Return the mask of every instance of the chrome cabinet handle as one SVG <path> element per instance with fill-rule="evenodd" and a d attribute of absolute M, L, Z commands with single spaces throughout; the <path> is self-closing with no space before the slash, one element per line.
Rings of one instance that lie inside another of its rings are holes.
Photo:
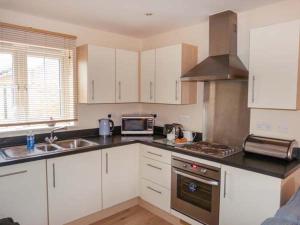
<path fill-rule="evenodd" d="M 57 187 L 56 186 L 56 182 L 55 171 L 55 165 L 53 162 L 52 166 L 53 172 L 53 188 Z"/>
<path fill-rule="evenodd" d="M 94 80 L 92 80 L 92 100 L 94 100 L 95 96 L 95 94 L 94 89 L 95 91 L 94 86 Z"/>
<path fill-rule="evenodd" d="M 219 182 L 212 180 L 208 180 L 198 177 L 194 176 L 181 172 L 177 170 L 174 170 L 176 174 L 192 179 L 193 179 L 200 182 L 214 186 L 218 186 L 219 184 Z"/>
<path fill-rule="evenodd" d="M 163 157 L 161 156 L 163 155 L 155 153 L 148 151 L 146 152 L 149 154 L 151 154 L 159 157 Z"/>
<path fill-rule="evenodd" d="M 13 172 L 5 174 L 1 174 L 0 177 L 1 178 L 11 176 L 20 174 L 27 173 L 27 170 L 23 170 L 21 171 Z"/>
<path fill-rule="evenodd" d="M 176 79 L 175 86 L 175 99 L 177 102 L 178 98 L 178 82 Z"/>
<path fill-rule="evenodd" d="M 147 186 L 147 190 L 148 189 L 155 192 L 159 194 L 162 194 L 162 192 L 154 189 L 155 188 L 153 188 L 149 186 Z"/>
<path fill-rule="evenodd" d="M 106 153 L 106 174 L 108 174 L 108 153 Z"/>
<path fill-rule="evenodd" d="M 255 76 L 253 76 L 252 79 L 252 103 L 254 103 L 255 99 Z"/>
<path fill-rule="evenodd" d="M 227 192 L 227 171 L 225 171 L 224 174 L 224 190 L 223 197 L 226 198 Z"/>
<path fill-rule="evenodd" d="M 155 166 L 151 164 L 148 164 L 146 165 L 155 169 L 162 170 L 162 168 Z"/>
<path fill-rule="evenodd" d="M 153 84 L 151 80 L 150 83 L 150 100 L 154 99 L 153 98 L 153 92 L 152 87 L 153 89 Z"/>
<path fill-rule="evenodd" d="M 121 99 L 121 81 L 118 81 L 118 83 L 119 89 L 118 87 L 119 91 L 119 96 L 118 97 L 120 101 Z"/>

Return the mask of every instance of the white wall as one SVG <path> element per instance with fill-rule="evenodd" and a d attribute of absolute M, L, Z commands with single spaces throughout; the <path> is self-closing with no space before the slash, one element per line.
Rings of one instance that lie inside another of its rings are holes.
<path fill-rule="evenodd" d="M 294 20 L 300 19 L 300 0 L 289 0 L 259 8 L 239 14 L 239 34 L 238 38 L 239 54 L 246 65 L 248 65 L 249 55 L 249 30 L 252 28 Z M 283 138 L 293 138 L 300 142 L 300 132 L 297 131 L 300 124 L 300 111 L 276 110 L 251 109 L 251 115 L 250 132 L 255 134 Z"/>
<path fill-rule="evenodd" d="M 177 122 L 183 124 L 185 129 L 202 132 L 203 128 L 203 84 L 199 82 L 198 85 L 198 103 L 193 105 L 184 105 L 180 106 L 172 105 L 144 104 L 142 106 L 142 110 L 145 112 L 156 112 L 158 116 L 156 123 L 159 125 L 163 125 L 164 123 L 168 123 Z M 208 21 L 207 21 L 200 24 L 180 29 L 165 33 L 160 34 L 144 39 L 142 48 L 143 50 L 161 47 L 169 45 L 181 43 L 181 42 L 186 43 L 192 44 L 198 46 L 198 63 L 204 59 L 208 56 L 208 42 L 209 44 L 208 35 Z"/>
<path fill-rule="evenodd" d="M 300 19 L 300 0 L 287 0 L 259 8 L 243 12 L 238 14 L 238 54 L 246 67 L 248 67 L 249 55 L 249 31 L 253 28 L 293 20 Z M 297 129 L 300 124 L 300 112 L 279 110 L 265 110 L 253 109 L 251 112 L 251 125 L 250 132 L 260 135 L 288 138 L 296 138 L 300 143 L 300 132 L 297 132 Z M 199 62 L 208 56 L 208 21 L 200 24 L 149 37 L 143 40 L 143 44 L 142 49 L 148 49 L 184 42 L 197 45 L 199 49 Z M 142 108 L 144 111 L 151 110 L 159 113 L 159 122 L 175 120 L 180 122 L 183 115 L 190 115 L 190 119 L 184 123 L 185 127 L 189 129 L 202 131 L 202 106 L 199 102 L 197 105 L 176 107 L 174 106 L 152 105 L 143 105 Z"/>
<path fill-rule="evenodd" d="M 102 46 L 132 50 L 140 50 L 141 44 L 141 40 L 139 39 L 121 35 L 84 27 L 62 22 L 43 18 L 12 11 L 0 9 L 0 21 L 3 22 L 43 29 L 46 30 L 70 34 L 77 36 L 77 46 L 88 43 Z M 85 128 L 94 128 L 98 126 L 98 118 L 106 117 L 108 113 L 112 113 L 116 124 L 120 124 L 119 120 L 121 113 L 128 113 L 139 112 L 140 110 L 139 104 L 97 104 L 93 105 L 83 104 L 79 104 L 78 108 L 79 116 L 79 120 L 77 126 L 72 129 Z M 0 134 L 0 136 L 7 136 L 13 134 L 7 134 Z M 20 135 L 23 132 L 19 132 Z"/>
<path fill-rule="evenodd" d="M 89 43 L 104 46 L 122 48 L 133 50 L 146 49 L 154 48 L 184 42 L 199 46 L 199 62 L 208 56 L 208 21 L 192 26 L 157 35 L 141 40 L 125 36 L 61 22 L 0 9 L 0 21 L 39 28 L 54 31 L 76 35 L 78 38 L 78 45 Z M 113 112 L 113 117 L 118 123 L 120 114 L 140 111 L 158 113 L 157 124 L 162 124 L 170 122 L 181 122 L 188 129 L 198 131 L 202 131 L 202 87 L 199 83 L 198 104 L 186 106 L 143 104 L 113 104 L 79 105 L 79 128 L 87 128 L 97 126 L 97 120 L 109 113 Z M 238 54 L 246 66 L 248 66 L 249 54 L 249 29 L 275 23 L 283 22 L 300 18 L 300 0 L 287 0 L 252 10 L 246 11 L 238 14 Z M 261 135 L 295 138 L 300 141 L 300 132 L 297 132 L 298 124 L 300 124 L 300 112 L 279 110 L 262 110 L 256 109 L 251 111 L 251 132 Z"/>

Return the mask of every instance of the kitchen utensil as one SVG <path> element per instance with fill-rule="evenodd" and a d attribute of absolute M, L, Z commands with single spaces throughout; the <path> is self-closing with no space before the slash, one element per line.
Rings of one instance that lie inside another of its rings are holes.
<path fill-rule="evenodd" d="M 194 136 L 192 131 L 183 131 L 183 135 L 185 139 L 186 138 L 188 142 L 192 142 L 194 140 Z"/>
<path fill-rule="evenodd" d="M 291 160 L 296 157 L 297 153 L 295 150 L 297 149 L 296 141 L 294 140 L 290 140 L 274 138 L 257 136 L 250 134 L 245 140 L 243 147 L 245 152 L 249 152 L 257 154 L 265 155 L 283 159 Z"/>
<path fill-rule="evenodd" d="M 109 119 L 104 118 L 99 120 L 99 135 L 102 136 L 107 136 L 111 135 L 114 128 L 114 122 L 110 119 Z"/>

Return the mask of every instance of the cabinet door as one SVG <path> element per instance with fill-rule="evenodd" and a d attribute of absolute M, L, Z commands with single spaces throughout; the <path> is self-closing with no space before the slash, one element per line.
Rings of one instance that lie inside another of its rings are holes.
<path fill-rule="evenodd" d="M 222 173 L 221 177 L 222 181 L 221 187 L 220 206 L 220 225 L 260 225 L 266 218 L 274 216 L 280 205 L 281 185 L 281 181 L 280 179 L 244 170 L 222 165 L 221 169 Z"/>
<path fill-rule="evenodd" d="M 119 103 L 133 102 L 137 102 L 139 101 L 138 92 L 138 52 L 129 51 L 125 50 L 117 49 L 116 52 L 116 102 Z"/>
<path fill-rule="evenodd" d="M 95 46 L 89 44 L 88 49 L 88 98 L 90 103 L 115 103 L 115 49 Z"/>
<path fill-rule="evenodd" d="M 61 225 L 72 221 L 98 211 L 101 210 L 101 151 L 94 151 L 92 152 L 84 153 L 62 157 L 47 160 L 48 186 L 49 222 L 50 225 Z"/>
<path fill-rule="evenodd" d="M 297 107 L 298 86 L 299 66 L 299 40 L 300 28 L 299 21 L 295 21 L 293 22 L 278 24 L 252 30 L 250 34 L 250 64 L 249 69 L 250 73 L 249 82 L 249 97 L 248 101 L 249 107 L 258 108 L 289 109 L 296 109 Z"/>
<path fill-rule="evenodd" d="M 141 102 L 152 103 L 156 102 L 155 101 L 155 53 L 155 49 L 151 50 L 149 50 L 141 52 L 141 80 L 140 84 L 141 90 Z"/>
<path fill-rule="evenodd" d="M 0 169 L 0 218 L 8 217 L 12 217 L 14 220 L 23 225 L 41 225 L 47 224 L 47 196 L 46 173 L 46 164 L 44 160 L 33 162 L 15 165 L 2 167 Z"/>
<path fill-rule="evenodd" d="M 162 48 L 156 49 L 156 90 L 155 95 L 157 103 L 174 104 L 181 104 L 181 85 L 180 80 L 181 74 L 182 52 L 182 45 L 173 45 L 175 46 L 170 46 Z"/>
<path fill-rule="evenodd" d="M 102 172 L 103 204 L 103 208 L 107 208 L 118 204 L 125 201 L 129 200 L 138 196 L 139 159 L 139 149 L 138 145 L 134 144 L 135 145 L 129 145 L 107 149 L 102 151 Z"/>

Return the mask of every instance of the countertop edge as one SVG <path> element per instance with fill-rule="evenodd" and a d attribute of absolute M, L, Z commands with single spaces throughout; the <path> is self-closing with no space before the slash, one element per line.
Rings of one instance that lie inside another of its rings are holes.
<path fill-rule="evenodd" d="M 289 170 L 285 173 L 277 173 L 273 171 L 268 171 L 257 168 L 252 167 L 245 165 L 238 164 L 230 161 L 227 161 L 223 159 L 215 158 L 207 156 L 197 155 L 190 152 L 184 152 L 184 151 L 171 146 L 169 146 L 159 143 L 140 140 L 131 140 L 129 141 L 125 141 L 117 143 L 101 144 L 96 145 L 91 147 L 84 148 L 76 150 L 72 150 L 63 152 L 59 152 L 51 154 L 35 156 L 32 157 L 13 160 L 8 160 L 0 161 L 0 167 L 18 164 L 29 162 L 54 158 L 81 153 L 104 149 L 121 146 L 133 144 L 137 144 L 137 143 L 159 148 L 173 152 L 181 153 L 182 154 L 207 160 L 219 163 L 225 165 L 249 171 L 254 172 L 281 179 L 285 179 L 286 178 L 298 169 L 300 168 L 300 161 L 296 166 Z M 96 137 L 83 137 L 88 140 Z"/>

